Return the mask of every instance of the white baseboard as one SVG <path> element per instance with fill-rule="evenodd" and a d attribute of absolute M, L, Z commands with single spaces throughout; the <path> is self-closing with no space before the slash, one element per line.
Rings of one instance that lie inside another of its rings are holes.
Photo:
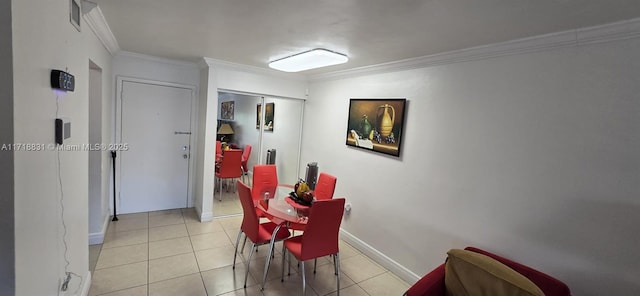
<path fill-rule="evenodd" d="M 211 212 L 205 212 L 203 213 L 199 213 L 200 221 L 203 222 L 208 222 L 213 220 L 213 213 Z"/>
<path fill-rule="evenodd" d="M 84 280 L 82 285 L 81 294 L 79 294 L 83 296 L 87 296 L 89 295 L 89 291 L 91 284 L 92 277 L 90 271 L 87 271 L 87 273 Z"/>
<path fill-rule="evenodd" d="M 400 264 L 366 243 L 343 229 L 341 229 L 341 238 L 348 243 L 376 262 L 381 265 L 406 282 L 412 284 L 416 282 L 421 277 Z"/>
<path fill-rule="evenodd" d="M 110 215 L 106 214 L 108 215 L 105 215 L 105 219 L 103 222 L 103 226 L 100 232 L 90 233 L 89 236 L 88 241 L 89 239 L 89 245 L 101 244 L 103 243 L 106 232 L 110 219 Z"/>

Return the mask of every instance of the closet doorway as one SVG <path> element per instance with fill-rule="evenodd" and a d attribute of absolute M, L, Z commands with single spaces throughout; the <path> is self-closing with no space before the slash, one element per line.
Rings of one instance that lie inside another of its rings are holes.
<path fill-rule="evenodd" d="M 246 182 L 251 185 L 253 165 L 267 163 L 267 155 L 269 150 L 275 150 L 275 158 L 271 160 L 277 165 L 279 183 L 286 184 L 294 184 L 300 176 L 300 154 L 304 105 L 305 101 L 300 99 L 277 97 L 224 90 L 219 90 L 218 95 L 217 131 L 224 124 L 230 124 L 234 134 L 228 135 L 217 134 L 217 140 L 223 140 L 230 146 L 245 150 L 246 145 L 251 145 L 252 149 L 247 164 L 248 172 L 245 178 Z M 223 188 L 222 201 L 218 200 L 217 180 L 213 203 L 213 216 L 216 217 L 241 214 L 242 210 L 236 191 L 231 186 L 227 193 L 227 188 Z"/>

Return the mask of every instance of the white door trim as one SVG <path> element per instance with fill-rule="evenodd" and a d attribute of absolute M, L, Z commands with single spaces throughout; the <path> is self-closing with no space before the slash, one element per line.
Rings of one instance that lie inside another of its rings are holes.
<path fill-rule="evenodd" d="M 193 191 L 196 178 L 196 170 L 194 160 L 197 153 L 197 133 L 198 88 L 194 85 L 184 84 L 162 81 L 151 80 L 117 75 L 116 80 L 115 125 L 115 131 L 114 135 L 115 139 L 115 143 L 121 143 L 122 139 L 122 95 L 124 82 L 130 82 L 187 89 L 191 91 L 191 112 L 190 125 L 191 129 L 190 146 L 189 171 L 188 182 L 187 186 L 188 190 L 187 197 L 187 207 L 194 207 L 194 198 Z M 118 152 L 116 169 L 117 179 L 116 187 L 117 205 L 118 209 L 120 204 L 121 166 L 121 159 Z M 113 207 L 113 195 L 110 199 L 110 207 Z M 113 215 L 113 208 L 111 212 Z"/>

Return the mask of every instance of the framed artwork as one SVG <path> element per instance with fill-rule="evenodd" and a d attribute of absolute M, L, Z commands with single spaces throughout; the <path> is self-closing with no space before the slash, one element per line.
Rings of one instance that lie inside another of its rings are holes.
<path fill-rule="evenodd" d="M 264 130 L 267 131 L 273 131 L 274 127 L 274 112 L 275 104 L 273 103 L 266 103 L 265 112 L 265 119 Z M 260 127 L 262 116 L 262 105 L 258 103 L 257 108 L 257 113 L 256 129 L 259 129 Z"/>
<path fill-rule="evenodd" d="M 234 118 L 234 101 L 229 101 L 225 102 L 221 102 L 221 119 L 229 120 L 233 120 Z"/>
<path fill-rule="evenodd" d="M 403 136 L 403 130 L 405 118 L 406 103 L 406 99 L 391 99 L 350 99 L 347 127 L 346 136 L 346 145 L 360 148 L 399 157 Z"/>

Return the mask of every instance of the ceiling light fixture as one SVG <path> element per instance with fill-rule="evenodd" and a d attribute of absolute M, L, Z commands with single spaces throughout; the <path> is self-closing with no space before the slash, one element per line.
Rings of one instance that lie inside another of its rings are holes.
<path fill-rule="evenodd" d="M 337 53 L 324 49 L 319 48 L 308 51 L 280 59 L 269 63 L 269 67 L 278 70 L 288 72 L 297 72 L 312 69 L 345 63 L 348 61 L 348 57 L 345 55 Z"/>

